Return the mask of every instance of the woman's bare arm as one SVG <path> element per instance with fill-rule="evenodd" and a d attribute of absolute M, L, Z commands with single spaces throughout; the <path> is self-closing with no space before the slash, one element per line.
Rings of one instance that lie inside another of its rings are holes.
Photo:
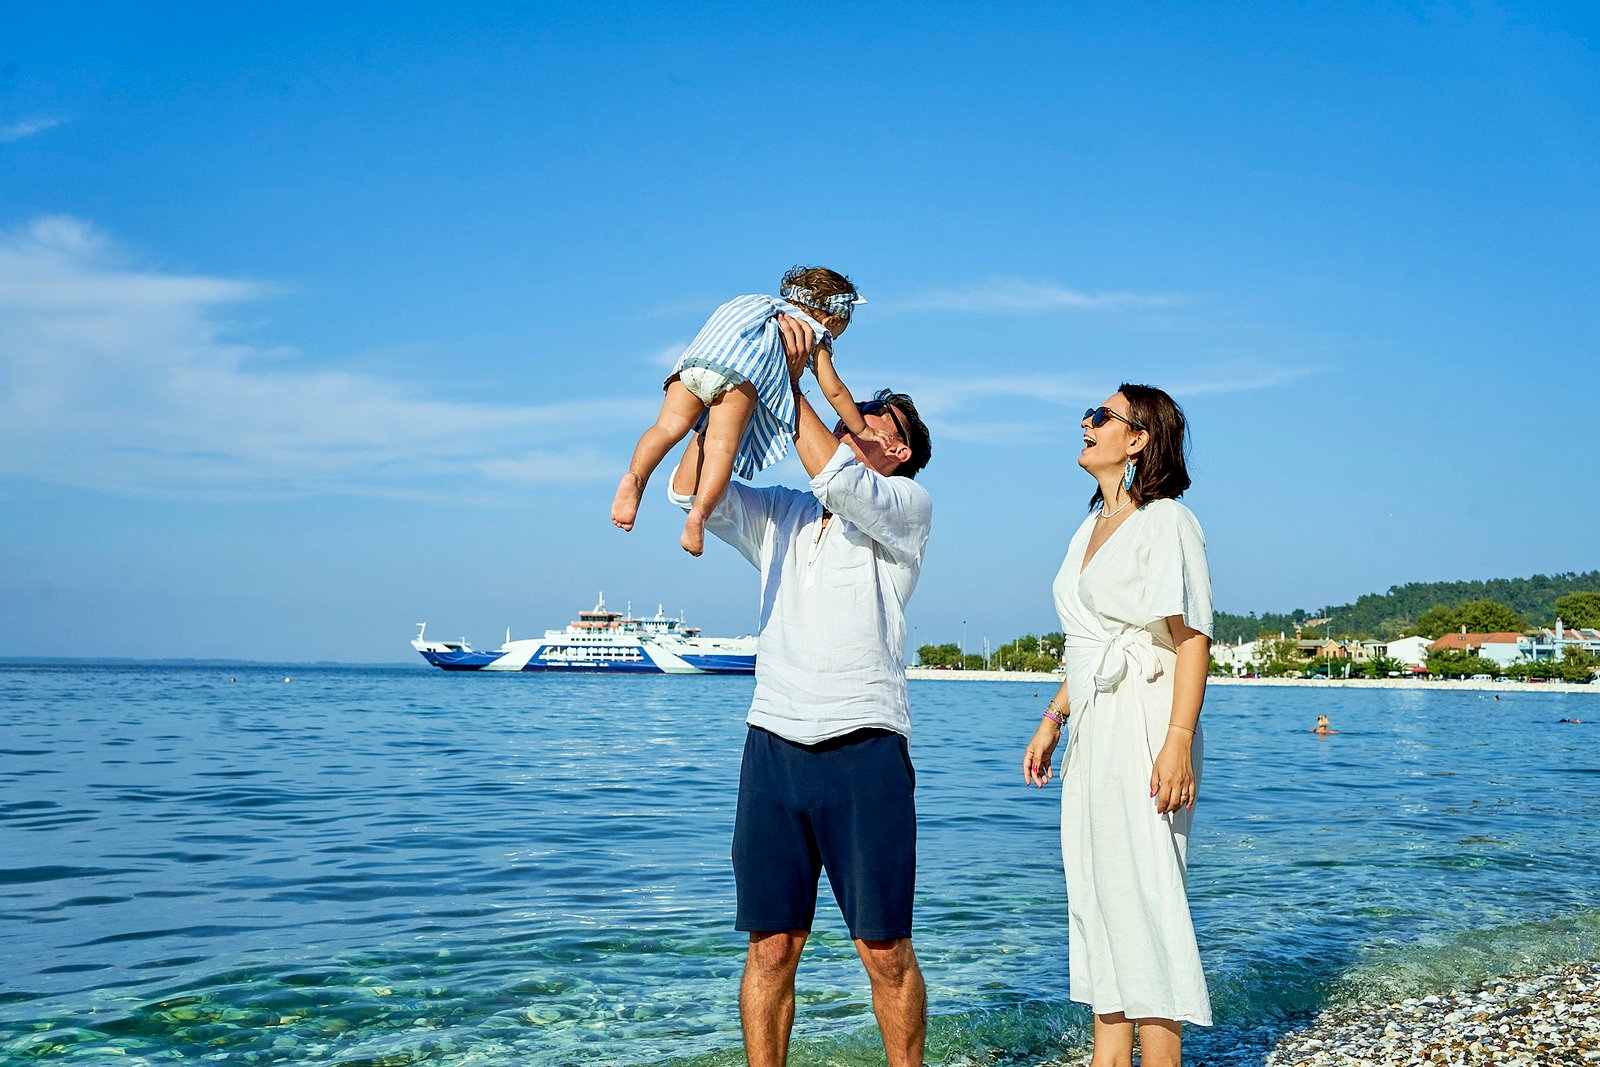
<path fill-rule="evenodd" d="M 1153 769 L 1150 785 L 1157 812 L 1163 814 L 1193 805 L 1198 793 L 1193 771 L 1192 746 L 1204 698 L 1210 662 L 1210 637 L 1187 625 L 1182 616 L 1171 616 L 1166 619 L 1177 654 L 1174 676 L 1173 700 L 1166 737 Z"/>

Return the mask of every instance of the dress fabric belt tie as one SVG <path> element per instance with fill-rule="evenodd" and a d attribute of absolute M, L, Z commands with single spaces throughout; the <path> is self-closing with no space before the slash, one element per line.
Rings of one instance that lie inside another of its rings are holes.
<path fill-rule="evenodd" d="M 1147 681 L 1153 681 L 1161 675 L 1163 670 L 1155 649 L 1154 640 L 1149 630 L 1140 628 L 1123 631 L 1104 642 L 1099 663 L 1093 678 L 1095 689 L 1097 693 L 1111 693 L 1127 676 L 1131 666 Z"/>

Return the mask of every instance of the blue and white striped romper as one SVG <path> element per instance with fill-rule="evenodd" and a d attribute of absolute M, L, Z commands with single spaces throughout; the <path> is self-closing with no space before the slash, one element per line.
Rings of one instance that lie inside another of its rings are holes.
<path fill-rule="evenodd" d="M 786 455 L 796 427 L 796 413 L 781 335 L 774 319 L 777 314 L 790 314 L 810 325 L 820 342 L 832 351 L 832 335 L 802 308 L 786 301 L 763 295 L 744 295 L 724 303 L 711 316 L 677 362 L 668 384 L 687 366 L 706 365 L 738 373 L 754 386 L 759 402 L 751 418 L 734 461 L 734 473 L 745 480 Z"/>

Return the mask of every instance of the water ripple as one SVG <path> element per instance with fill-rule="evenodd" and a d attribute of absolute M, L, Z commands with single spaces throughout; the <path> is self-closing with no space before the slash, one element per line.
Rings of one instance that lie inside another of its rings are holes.
<path fill-rule="evenodd" d="M 0 1058 L 80 1064 L 219 1057 L 260 1062 L 499 1064 L 731 1059 L 738 1042 L 733 1000 L 744 943 L 730 930 L 733 889 L 727 857 L 748 680 L 452 676 L 419 670 L 314 670 L 218 673 L 199 668 L 0 669 L 0 857 L 0 929 L 12 964 L 0 1002 Z M 1600 733 L 1555 726 L 1584 696 L 1510 695 L 1487 710 L 1472 694 L 1217 688 L 1208 703 L 1206 786 L 1190 854 L 1193 908 L 1223 1031 L 1293 1017 L 1331 999 L 1418 988 L 1521 960 L 1596 950 Z M 1025 684 L 917 683 L 919 825 L 918 945 L 936 1014 L 929 1055 L 1061 1055 L 1063 1032 L 1082 1037 L 1087 1014 L 1037 994 L 1064 986 L 1066 920 L 1058 851 L 1058 794 L 1022 788 L 1015 767 L 1039 706 Z M 825 890 L 805 964 L 797 1058 L 855 1064 L 878 1057 L 859 963 Z M 627 706 L 631 757 L 615 758 L 616 707 Z M 1320 710 L 1343 732 L 1323 739 L 1304 732 Z"/>

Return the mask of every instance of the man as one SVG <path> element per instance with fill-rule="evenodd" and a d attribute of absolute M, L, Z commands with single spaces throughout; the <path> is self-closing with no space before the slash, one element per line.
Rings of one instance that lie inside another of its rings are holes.
<path fill-rule="evenodd" d="M 814 917 L 820 871 L 826 872 L 871 983 L 874 1010 L 891 1067 L 921 1067 L 926 1020 L 925 988 L 910 940 L 915 858 L 914 774 L 908 755 L 910 720 L 903 665 L 906 633 L 904 609 L 918 578 L 931 520 L 931 497 L 912 478 L 930 459 L 930 437 L 909 397 L 884 392 L 860 407 L 867 423 L 885 434 L 880 441 L 826 428 L 796 385 L 796 453 L 812 479 L 809 492 L 734 483 L 706 522 L 706 530 L 736 548 L 761 574 L 761 628 L 733 843 L 737 896 L 736 928 L 750 935 L 739 1003 L 747 1058 L 752 1067 L 784 1065 L 794 1016 L 796 969 Z M 674 475 L 668 496 L 682 508 L 691 507 L 701 458 L 699 436 L 694 437 Z M 797 383 L 811 340 L 796 320 L 781 319 L 792 379 Z"/>

